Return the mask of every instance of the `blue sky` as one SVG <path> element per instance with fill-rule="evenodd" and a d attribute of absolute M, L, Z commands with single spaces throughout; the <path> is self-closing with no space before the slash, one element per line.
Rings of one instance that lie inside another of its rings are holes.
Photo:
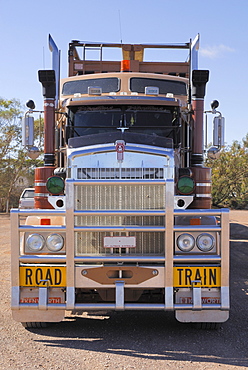
<path fill-rule="evenodd" d="M 36 103 L 36 108 L 42 110 L 43 102 L 41 86 L 37 77 L 39 69 L 51 69 L 51 54 L 48 48 L 48 34 L 50 33 L 61 51 L 61 77 L 66 77 L 67 71 L 67 53 L 68 43 L 73 39 L 85 41 L 119 42 L 122 38 L 123 43 L 185 43 L 200 33 L 199 69 L 210 69 L 210 80 L 207 86 L 207 93 L 205 101 L 205 109 L 209 109 L 212 100 L 217 99 L 220 103 L 219 109 L 226 118 L 226 143 L 231 144 L 233 140 L 241 141 L 248 132 L 248 120 L 247 116 L 248 94 L 248 0 L 122 0 L 72 0 L 68 1 L 60 0 L 0 0 L 0 32 L 1 36 L 0 49 L 0 96 L 6 99 L 17 98 L 24 104 L 31 97 Z M 212 118 L 208 117 L 210 131 L 212 123 Z M 157 60 L 163 57 L 159 54 L 155 56 Z M 179 55 L 185 61 L 186 57 Z M 149 60 L 153 57 L 149 53 Z M 177 56 L 172 55 L 172 60 Z"/>

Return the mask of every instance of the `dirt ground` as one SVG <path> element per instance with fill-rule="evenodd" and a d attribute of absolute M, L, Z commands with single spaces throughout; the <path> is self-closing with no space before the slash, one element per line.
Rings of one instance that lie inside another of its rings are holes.
<path fill-rule="evenodd" d="M 1 262 L 0 289 L 0 369 L 97 369 L 200 369 L 248 369 L 248 363 L 248 265 L 248 211 L 231 211 L 230 215 L 231 227 L 230 237 L 231 243 L 231 308 L 230 319 L 217 331 L 205 331 L 199 330 L 187 324 L 181 324 L 175 320 L 172 312 L 132 312 L 114 313 L 110 315 L 74 316 L 68 313 L 64 321 L 48 328 L 27 330 L 19 323 L 12 321 L 10 306 L 10 224 L 8 215 L 0 215 L 0 238 L 1 242 L 0 253 Z"/>

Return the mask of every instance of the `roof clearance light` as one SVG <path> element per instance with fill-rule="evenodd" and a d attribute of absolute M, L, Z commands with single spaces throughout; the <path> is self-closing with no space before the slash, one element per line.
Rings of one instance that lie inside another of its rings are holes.
<path fill-rule="evenodd" d="M 166 96 L 168 98 L 174 98 L 174 94 L 172 93 L 167 93 Z"/>
<path fill-rule="evenodd" d="M 89 86 L 88 89 L 88 95 L 101 95 L 102 93 L 102 88 L 100 87 L 93 87 Z"/>
<path fill-rule="evenodd" d="M 145 89 L 145 95 L 159 95 L 159 88 L 157 87 L 150 86 L 146 86 Z"/>
<path fill-rule="evenodd" d="M 122 60 L 121 63 L 121 72 L 129 72 L 130 70 L 130 60 Z"/>
<path fill-rule="evenodd" d="M 181 176 L 183 177 L 180 177 L 177 184 L 177 188 L 180 194 L 183 194 L 188 195 L 193 193 L 195 186 L 194 181 L 191 177 L 185 176 Z"/>
<path fill-rule="evenodd" d="M 64 185 L 64 181 L 61 177 L 57 176 L 53 176 L 49 178 L 48 179 L 46 185 L 47 189 L 50 194 L 55 195 L 61 194 L 64 190 L 65 184 Z"/>

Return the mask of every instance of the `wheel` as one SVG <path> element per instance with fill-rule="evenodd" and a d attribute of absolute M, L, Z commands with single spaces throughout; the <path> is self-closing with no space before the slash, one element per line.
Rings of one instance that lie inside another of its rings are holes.
<path fill-rule="evenodd" d="M 23 322 L 22 325 L 26 328 L 46 328 L 48 326 L 46 322 Z"/>
<path fill-rule="evenodd" d="M 217 330 L 221 328 L 221 323 L 209 322 L 202 322 L 200 323 L 196 323 L 195 325 L 197 329 L 206 330 Z"/>

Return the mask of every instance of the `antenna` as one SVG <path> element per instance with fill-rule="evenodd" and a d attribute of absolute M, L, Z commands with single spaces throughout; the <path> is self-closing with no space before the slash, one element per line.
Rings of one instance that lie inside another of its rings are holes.
<path fill-rule="evenodd" d="M 44 45 L 43 48 L 43 69 L 45 69 L 45 54 Z"/>
<path fill-rule="evenodd" d="M 120 10 L 118 10 L 119 14 L 119 21 L 120 35 L 120 41 L 122 45 L 122 34 L 121 21 L 121 17 Z"/>

